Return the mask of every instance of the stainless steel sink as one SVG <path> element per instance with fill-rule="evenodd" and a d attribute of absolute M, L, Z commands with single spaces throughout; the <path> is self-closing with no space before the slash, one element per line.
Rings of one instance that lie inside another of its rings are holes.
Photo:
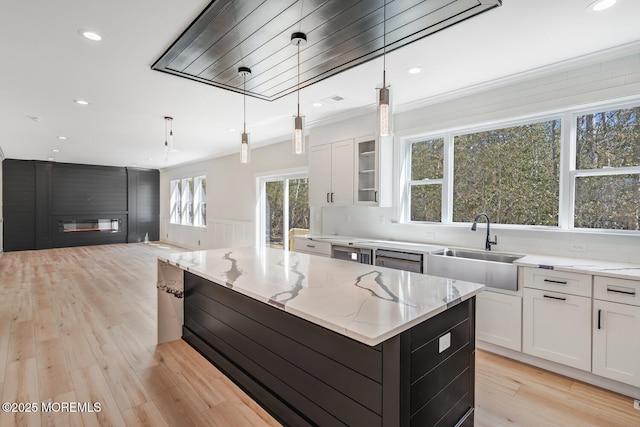
<path fill-rule="evenodd" d="M 514 261 L 522 257 L 521 255 L 498 253 L 486 251 L 477 251 L 460 249 L 447 248 L 427 254 L 426 274 L 485 284 L 488 287 L 516 291 L 518 286 L 517 277 L 517 266 L 513 265 Z"/>

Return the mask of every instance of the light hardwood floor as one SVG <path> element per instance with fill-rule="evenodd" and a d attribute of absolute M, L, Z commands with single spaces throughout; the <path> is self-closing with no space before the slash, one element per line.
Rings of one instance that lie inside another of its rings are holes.
<path fill-rule="evenodd" d="M 140 244 L 130 244 L 5 253 L 0 258 L 0 391 L 2 402 L 35 403 L 39 413 L 0 413 L 0 426 L 177 426 L 278 426 L 272 418 L 215 368 L 181 340 L 156 346 L 156 256 L 163 251 L 175 251 L 180 249 Z M 633 409 L 631 399 L 487 353 L 477 351 L 476 426 L 640 426 L 640 411 Z M 100 402 L 101 412 L 41 412 L 42 402 Z"/>

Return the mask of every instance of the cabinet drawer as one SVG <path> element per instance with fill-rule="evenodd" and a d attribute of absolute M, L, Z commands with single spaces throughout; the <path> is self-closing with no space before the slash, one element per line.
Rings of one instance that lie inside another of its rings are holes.
<path fill-rule="evenodd" d="M 294 237 L 294 246 L 293 250 L 297 252 L 307 253 L 312 254 L 321 255 L 331 257 L 331 244 L 328 242 L 323 242 L 314 240 L 304 237 Z"/>
<path fill-rule="evenodd" d="M 637 306 L 640 306 L 640 281 L 607 277 L 603 276 L 594 276 L 594 298 L 607 301 L 616 302 Z"/>
<path fill-rule="evenodd" d="M 530 268 L 528 267 L 524 269 L 524 287 L 563 293 L 568 294 L 588 297 L 592 297 L 592 276 L 588 274 L 565 272 L 536 268 Z"/>

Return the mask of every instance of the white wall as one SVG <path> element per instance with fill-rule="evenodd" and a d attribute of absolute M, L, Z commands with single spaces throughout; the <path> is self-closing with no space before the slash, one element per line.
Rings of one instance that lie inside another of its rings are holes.
<path fill-rule="evenodd" d="M 297 156 L 292 153 L 289 140 L 280 143 L 252 149 L 250 164 L 241 165 L 237 154 L 221 157 L 160 171 L 160 235 L 162 241 L 194 249 L 204 249 L 251 245 L 255 244 L 256 188 L 256 175 L 294 168 L 306 167 L 308 163 L 308 155 Z M 207 229 L 169 224 L 169 184 L 172 179 L 183 178 L 201 175 L 207 175 Z"/>
<path fill-rule="evenodd" d="M 543 113 L 553 110 L 619 99 L 640 99 L 640 54 L 625 52 L 615 55 L 615 51 L 606 58 L 583 60 L 523 76 L 515 77 L 508 82 L 470 89 L 437 103 L 397 113 L 395 117 L 395 142 L 396 148 L 403 137 L 458 127 L 473 125 Z M 497 234 L 499 243 L 493 250 L 640 263 L 640 236 L 636 233 L 627 233 L 557 230 L 492 226 L 492 235 Z M 392 208 L 333 207 L 322 209 L 322 233 L 472 247 L 480 249 L 484 248 L 485 229 L 482 223 L 476 232 L 471 232 L 468 225 L 416 224 L 402 224 L 397 222 L 396 213 Z M 340 129 L 344 134 L 341 139 L 357 136 L 362 132 L 359 125 L 349 126 L 350 121 L 311 130 L 311 141 L 318 135 L 331 135 L 332 129 Z"/>

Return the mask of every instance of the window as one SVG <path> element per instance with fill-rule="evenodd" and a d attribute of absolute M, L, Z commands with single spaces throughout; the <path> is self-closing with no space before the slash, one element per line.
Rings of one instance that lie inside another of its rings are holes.
<path fill-rule="evenodd" d="M 408 140 L 405 144 L 407 173 L 404 179 L 403 204 L 400 211 L 403 221 L 419 222 L 470 223 L 478 212 L 487 212 L 493 224 L 541 226 L 575 229 L 640 231 L 640 108 L 638 101 L 590 111 L 574 109 L 563 112 L 561 116 L 486 127 L 478 130 L 452 132 Z"/>
<path fill-rule="evenodd" d="M 573 223 L 575 228 L 640 230 L 640 130 L 639 121 L 640 107 L 636 107 L 579 115 L 576 121 L 576 153 L 575 170 L 573 174 L 575 199 Z"/>
<path fill-rule="evenodd" d="M 181 180 L 171 180 L 170 183 L 170 223 L 175 224 L 181 224 Z"/>
<path fill-rule="evenodd" d="M 182 225 L 193 225 L 193 178 L 187 178 L 182 180 L 181 210 L 182 213 L 181 222 Z"/>
<path fill-rule="evenodd" d="M 442 214 L 442 191 L 444 160 L 444 138 L 416 141 L 411 143 L 410 148 L 411 167 L 410 172 L 410 221 L 419 221 L 440 222 Z"/>
<path fill-rule="evenodd" d="M 288 250 L 290 246 L 289 239 L 296 234 L 305 234 L 309 232 L 310 211 L 308 198 L 309 192 L 307 173 L 291 173 L 281 175 L 264 177 L 260 179 L 261 206 L 260 223 L 260 243 L 270 247 Z"/>
<path fill-rule="evenodd" d="M 200 176 L 195 178 L 194 177 L 195 182 L 194 201 L 194 218 L 193 225 L 200 227 L 206 227 L 206 176 Z"/>
<path fill-rule="evenodd" d="M 206 227 L 206 176 L 200 176 L 193 178 L 189 178 L 170 180 L 170 224 L 177 224 L 201 227 Z"/>
<path fill-rule="evenodd" d="M 453 195 L 453 222 L 470 222 L 478 212 L 486 212 L 493 223 L 508 224 L 557 226 L 559 209 L 560 129 L 560 119 L 552 120 L 455 136 L 454 142 Z"/>

